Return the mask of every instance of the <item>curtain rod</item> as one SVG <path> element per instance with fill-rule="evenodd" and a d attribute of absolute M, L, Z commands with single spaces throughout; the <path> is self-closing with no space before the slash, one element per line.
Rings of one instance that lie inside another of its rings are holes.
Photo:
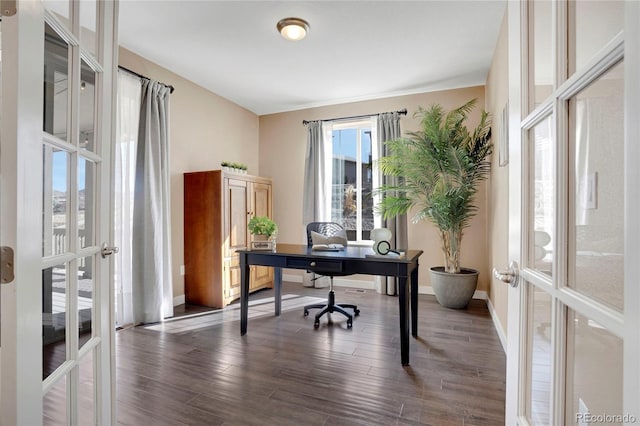
<path fill-rule="evenodd" d="M 376 115 L 380 115 L 384 113 L 378 113 L 376 114 L 360 115 L 356 116 L 344 117 L 328 119 L 318 120 L 314 120 L 317 121 L 331 121 L 346 120 L 364 118 L 370 117 Z M 405 115 L 407 114 L 407 110 L 406 108 L 401 110 L 395 111 L 396 112 L 401 115 Z M 302 124 L 305 125 L 309 124 L 312 121 L 304 120 L 303 119 Z"/>
<path fill-rule="evenodd" d="M 149 78 L 139 73 L 129 69 L 123 66 L 119 65 L 118 64 L 118 68 L 123 70 L 138 77 L 146 79 L 150 79 Z M 174 88 L 172 85 L 167 85 L 163 83 L 160 84 L 163 84 L 169 88 L 170 88 L 170 93 L 173 93 L 175 89 Z"/>

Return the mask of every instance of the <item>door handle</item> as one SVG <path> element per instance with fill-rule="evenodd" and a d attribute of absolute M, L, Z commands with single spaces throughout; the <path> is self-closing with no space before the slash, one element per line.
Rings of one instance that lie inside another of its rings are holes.
<path fill-rule="evenodd" d="M 106 258 L 106 257 L 114 254 L 119 252 L 119 248 L 114 246 L 110 246 L 105 242 L 103 242 L 101 250 L 101 254 L 102 258 Z"/>
<path fill-rule="evenodd" d="M 508 270 L 500 271 L 493 267 L 493 275 L 495 278 L 508 284 L 514 288 L 518 286 L 519 280 L 519 268 L 517 262 L 513 261 L 509 264 Z"/>

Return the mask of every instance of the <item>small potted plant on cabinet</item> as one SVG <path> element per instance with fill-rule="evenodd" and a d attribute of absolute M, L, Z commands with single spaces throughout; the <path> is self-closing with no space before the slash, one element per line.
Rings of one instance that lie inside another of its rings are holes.
<path fill-rule="evenodd" d="M 251 243 L 251 249 L 256 250 L 270 250 L 275 249 L 275 238 L 277 234 L 278 228 L 275 222 L 268 217 L 264 216 L 254 216 L 249 220 L 248 227 L 249 231 L 253 236 Z"/>
<path fill-rule="evenodd" d="M 378 160 L 382 174 L 398 177 L 399 184 L 384 186 L 378 191 L 384 195 L 378 208 L 386 218 L 406 213 L 413 208 L 417 209 L 413 219 L 414 223 L 425 220 L 431 221 L 438 229 L 445 265 L 431 268 L 431 284 L 437 299 L 443 306 L 453 308 L 465 308 L 472 297 L 477 285 L 478 271 L 460 266 L 460 251 L 464 228 L 468 227 L 478 208 L 474 203 L 480 182 L 486 179 L 490 171 L 490 162 L 488 158 L 492 151 L 490 120 L 488 112 L 482 111 L 479 125 L 471 131 L 465 125 L 469 113 L 475 106 L 476 98 L 447 113 L 440 105 L 433 105 L 428 109 L 419 109 L 415 116 L 421 117 L 421 130 L 410 132 L 407 137 L 386 142 L 390 154 Z"/>
<path fill-rule="evenodd" d="M 233 162 L 224 161 L 220 163 L 223 171 L 224 171 L 236 173 L 246 174 L 248 169 L 248 168 L 245 164 Z"/>

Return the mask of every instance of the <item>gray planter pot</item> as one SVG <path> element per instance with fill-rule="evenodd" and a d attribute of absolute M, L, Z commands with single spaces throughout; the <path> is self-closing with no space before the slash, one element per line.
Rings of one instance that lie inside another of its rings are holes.
<path fill-rule="evenodd" d="M 439 303 L 443 306 L 448 308 L 459 309 L 465 308 L 472 298 L 477 286 L 477 280 L 479 272 L 473 269 L 461 268 L 461 272 L 457 274 L 444 272 L 444 267 L 430 267 L 431 281 L 431 286 Z"/>

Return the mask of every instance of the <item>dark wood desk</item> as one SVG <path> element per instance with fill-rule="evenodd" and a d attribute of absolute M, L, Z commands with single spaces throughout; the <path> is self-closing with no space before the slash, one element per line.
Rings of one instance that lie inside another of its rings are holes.
<path fill-rule="evenodd" d="M 411 328 L 413 336 L 417 337 L 418 285 L 418 258 L 423 252 L 419 250 L 409 250 L 403 258 L 383 257 L 366 257 L 367 254 L 373 254 L 372 249 L 367 247 L 347 247 L 344 251 L 334 252 L 313 251 L 305 245 L 278 244 L 275 251 L 260 251 L 242 250 L 238 251 L 240 257 L 241 279 L 241 336 L 247 333 L 250 265 L 274 266 L 275 296 L 275 316 L 281 315 L 281 294 L 282 268 L 309 270 L 324 275 L 332 273 L 343 275 L 358 274 L 389 276 L 398 277 L 398 292 L 401 351 L 401 365 L 409 365 L 409 311 L 411 315 Z"/>

